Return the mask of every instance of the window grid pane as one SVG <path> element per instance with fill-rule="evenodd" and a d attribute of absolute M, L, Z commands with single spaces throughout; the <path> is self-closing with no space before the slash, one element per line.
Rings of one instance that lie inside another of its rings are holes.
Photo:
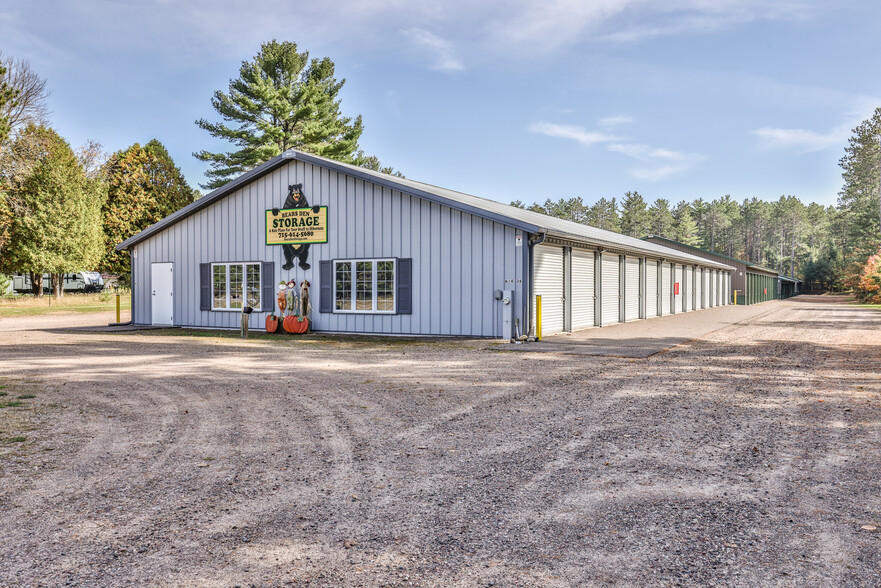
<path fill-rule="evenodd" d="M 335 277 L 336 283 L 335 306 L 336 310 L 352 310 L 352 287 L 351 262 L 339 262 L 336 264 Z"/>
<path fill-rule="evenodd" d="M 260 309 L 260 290 L 261 286 L 260 281 L 260 264 L 247 264 L 247 305 L 258 310 Z"/>
<path fill-rule="evenodd" d="M 360 261 L 356 263 L 356 303 L 355 310 L 362 311 L 369 311 L 373 310 L 373 261 Z"/>
<path fill-rule="evenodd" d="M 394 277 L 394 261 L 379 261 L 377 264 L 377 311 L 394 311 L 395 282 Z"/>
<path fill-rule="evenodd" d="M 229 308 L 238 309 L 242 308 L 243 296 L 243 265 L 229 265 L 229 280 L 230 284 L 229 289 L 230 294 L 229 297 L 230 303 Z"/>
<path fill-rule="evenodd" d="M 226 304 L 227 300 L 226 287 L 226 266 L 222 265 L 215 265 L 213 268 L 213 308 L 227 308 Z"/>

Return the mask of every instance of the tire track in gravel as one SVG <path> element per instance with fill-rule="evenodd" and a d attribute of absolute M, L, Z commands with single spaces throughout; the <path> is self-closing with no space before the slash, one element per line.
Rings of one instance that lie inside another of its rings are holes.
<path fill-rule="evenodd" d="M 869 423 L 854 432 L 835 426 L 877 422 L 877 399 L 860 414 L 824 414 L 805 387 L 819 389 L 831 373 L 849 372 L 825 388 L 843 396 L 852 384 L 872 386 L 878 375 L 854 358 L 853 345 L 879 345 L 881 338 L 862 329 L 836 334 L 835 326 L 850 315 L 820 316 L 824 308 L 786 302 L 745 324 L 735 325 L 646 360 L 477 352 L 456 343 L 410 347 L 301 345 L 292 347 L 198 340 L 180 346 L 178 337 L 88 337 L 75 347 L 65 335 L 53 335 L 54 346 L 31 332 L 26 346 L 0 358 L 0 369 L 11 365 L 20 377 L 31 377 L 50 364 L 73 381 L 51 393 L 95 412 L 86 424 L 105 447 L 71 452 L 71 462 L 41 475 L 35 489 L 13 495 L 13 501 L 30 500 L 38 515 L 31 517 L 16 506 L 0 531 L 19 550 L 0 549 L 0 584 L 65 583 L 117 586 L 148 578 L 152 585 L 315 585 L 319 586 L 454 585 L 564 586 L 569 585 L 866 585 L 878 561 L 869 536 L 842 531 L 841 520 L 871 515 L 871 504 L 858 513 L 853 502 L 877 495 L 877 477 L 861 483 L 858 467 L 844 468 L 834 460 L 878 445 Z M 834 509 L 811 493 L 811 483 L 827 494 L 835 481 L 844 491 Z M 52 484 L 76 482 L 76 468 L 91 477 L 82 488 L 52 489 Z M 110 348 L 132 361 L 123 371 L 108 355 Z M 151 366 L 134 365 L 150 353 L 159 357 Z M 862 467 L 878 466 L 878 457 L 864 456 Z M 287 366 L 307 366 L 308 380 Z M 57 355 L 52 361 L 38 357 L 46 349 Z M 836 563 L 835 552 L 846 551 L 845 563 Z M 51 498 L 43 503 L 30 497 L 40 492 Z M 72 538 L 85 528 L 89 540 Z M 260 365 L 257 378 L 246 366 Z"/>

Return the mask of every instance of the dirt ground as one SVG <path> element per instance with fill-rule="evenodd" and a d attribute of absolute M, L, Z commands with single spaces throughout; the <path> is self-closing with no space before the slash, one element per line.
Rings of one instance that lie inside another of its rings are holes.
<path fill-rule="evenodd" d="M 273 342 L 149 332 L 116 334 L 46 331 L 41 318 L 0 320 L 0 402 L 33 394 L 0 411 L 0 586 L 880 586 L 881 572 L 881 312 L 851 306 L 834 297 L 802 297 L 766 304 L 768 311 L 648 358 L 590 357 L 561 353 L 509 353 L 488 341 L 365 341 Z"/>

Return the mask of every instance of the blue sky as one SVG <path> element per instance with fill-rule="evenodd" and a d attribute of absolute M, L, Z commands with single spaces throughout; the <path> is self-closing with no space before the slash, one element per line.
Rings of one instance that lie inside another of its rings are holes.
<path fill-rule="evenodd" d="M 273 39 L 295 41 L 314 56 L 330 56 L 346 84 L 341 96 L 343 113 L 364 116 L 363 148 L 411 178 L 504 202 L 580 196 L 588 203 L 637 190 L 648 199 L 686 200 L 721 197 L 775 199 L 786 193 L 829 206 L 842 185 L 838 163 L 852 129 L 881 105 L 881 3 L 869 1 L 642 0 L 453 1 L 438 3 L 415 0 L 328 0 L 324 2 L 110 0 L 5 2 L 0 4 L 0 51 L 29 60 L 33 69 L 49 80 L 51 124 L 75 146 L 93 139 L 112 151 L 156 138 L 164 143 L 193 186 L 204 181 L 204 165 L 190 155 L 199 149 L 224 150 L 228 147 L 194 125 L 196 118 L 218 119 L 209 101 L 257 51 L 261 42 Z"/>

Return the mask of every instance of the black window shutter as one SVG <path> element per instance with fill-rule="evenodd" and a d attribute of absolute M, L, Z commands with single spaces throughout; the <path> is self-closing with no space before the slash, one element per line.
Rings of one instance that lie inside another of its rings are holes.
<path fill-rule="evenodd" d="M 262 262 L 261 266 L 262 312 L 273 312 L 275 300 L 274 297 L 274 262 Z"/>
<path fill-rule="evenodd" d="M 332 313 L 333 278 L 332 260 L 321 260 L 319 263 L 319 284 L 320 288 L 319 305 L 319 312 L 324 313 Z"/>
<path fill-rule="evenodd" d="M 397 259 L 396 278 L 397 283 L 396 287 L 397 309 L 398 314 L 412 314 L 412 258 Z"/>
<path fill-rule="evenodd" d="M 211 267 L 210 263 L 200 263 L 200 310 L 205 311 L 211 310 Z"/>

